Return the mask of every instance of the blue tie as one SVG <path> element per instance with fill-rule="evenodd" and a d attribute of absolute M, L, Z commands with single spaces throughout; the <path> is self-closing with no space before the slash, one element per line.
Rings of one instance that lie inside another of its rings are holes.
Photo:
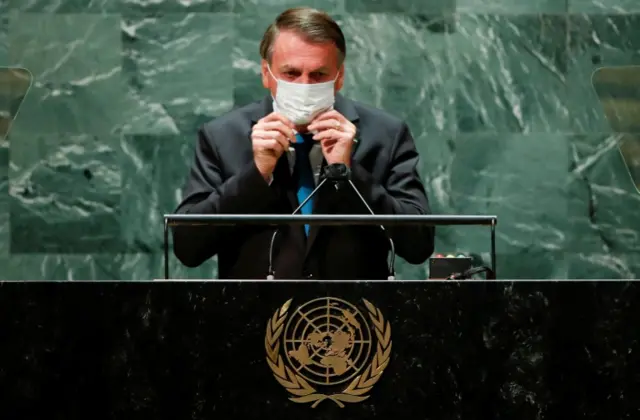
<path fill-rule="evenodd" d="M 296 169 L 298 177 L 298 188 L 297 193 L 298 203 L 301 204 L 311 193 L 315 187 L 315 183 L 312 169 L 309 158 L 309 153 L 314 141 L 310 135 L 304 135 L 296 134 L 296 138 L 297 142 L 293 144 L 295 150 L 296 164 Z M 313 199 L 310 199 L 300 210 L 303 215 L 312 214 L 313 204 Z M 305 225 L 305 231 L 308 236 L 310 225 Z"/>

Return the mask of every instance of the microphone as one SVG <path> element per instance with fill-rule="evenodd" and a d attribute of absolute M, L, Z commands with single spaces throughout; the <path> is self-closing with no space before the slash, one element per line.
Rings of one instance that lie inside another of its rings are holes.
<path fill-rule="evenodd" d="M 347 182 L 367 209 L 371 215 L 376 215 L 373 211 L 352 181 L 351 182 L 349 168 L 343 164 L 332 164 L 324 166 L 324 177 L 317 186 L 301 204 L 293 211 L 292 215 L 294 215 L 302 209 L 304 205 L 316 195 L 328 181 L 331 181 L 337 189 L 340 183 Z M 388 280 L 395 280 L 395 247 L 392 239 L 382 224 L 380 227 L 384 233 L 390 245 L 390 255 L 388 263 Z M 269 264 L 267 280 L 274 280 L 275 276 L 275 272 L 273 267 L 274 251 L 274 247 L 275 241 L 280 230 L 279 226 L 274 232 L 271 238 L 269 250 Z"/>
<path fill-rule="evenodd" d="M 482 273 L 486 273 L 486 277 L 488 280 L 495 279 L 495 274 L 491 268 L 484 266 L 475 266 L 477 267 L 472 267 L 465 271 L 461 273 L 454 273 L 447 278 L 447 280 L 463 280 L 470 279 L 474 275 Z"/>

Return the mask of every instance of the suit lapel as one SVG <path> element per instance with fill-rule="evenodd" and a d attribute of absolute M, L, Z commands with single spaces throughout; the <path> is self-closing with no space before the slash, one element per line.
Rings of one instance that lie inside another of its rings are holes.
<path fill-rule="evenodd" d="M 277 188 L 279 188 L 286 197 L 291 206 L 291 213 L 298 206 L 297 197 L 295 193 L 295 183 L 290 170 L 290 165 L 287 156 L 284 155 L 279 159 L 273 174 L 273 182 Z"/>

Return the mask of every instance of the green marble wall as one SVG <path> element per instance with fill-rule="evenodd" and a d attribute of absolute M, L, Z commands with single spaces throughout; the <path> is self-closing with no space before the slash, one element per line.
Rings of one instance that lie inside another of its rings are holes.
<path fill-rule="evenodd" d="M 302 2 L 283 0 L 0 0 L 0 65 L 25 66 L 36 78 L 8 138 L 0 143 L 0 279 L 148 279 L 162 276 L 162 214 L 174 210 L 191 160 L 195 128 L 204 121 L 264 95 L 258 76 L 258 41 L 266 25 L 286 7 L 303 3 L 335 13 L 349 40 L 345 94 L 407 118 L 423 157 L 422 172 L 435 212 L 498 214 L 499 275 L 504 278 L 634 278 L 640 276 L 640 196 L 632 183 L 591 83 L 591 73 L 600 66 L 640 64 L 640 2 L 633 0 L 521 0 L 383 0 L 318 0 Z M 487 228 L 440 228 L 437 235 L 438 251 L 461 250 L 489 256 Z M 215 275 L 215 262 L 189 271 L 173 261 L 173 277 L 203 278 Z M 400 278 L 425 278 L 425 268 L 401 265 Z"/>

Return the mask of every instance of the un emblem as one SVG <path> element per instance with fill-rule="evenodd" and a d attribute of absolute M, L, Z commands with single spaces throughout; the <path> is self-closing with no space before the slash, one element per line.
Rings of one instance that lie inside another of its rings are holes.
<path fill-rule="evenodd" d="M 348 403 L 355 403 L 367 400 L 369 392 L 380 378 L 390 359 L 392 345 L 390 324 L 384 318 L 380 310 L 363 298 L 363 303 L 367 310 L 365 315 L 354 305 L 344 300 L 331 297 L 325 297 L 312 300 L 300 306 L 290 313 L 291 298 L 275 313 L 267 325 L 265 343 L 268 364 L 277 380 L 290 394 L 290 400 L 299 403 L 311 403 L 314 408 L 323 400 L 331 400 L 341 407 Z"/>

